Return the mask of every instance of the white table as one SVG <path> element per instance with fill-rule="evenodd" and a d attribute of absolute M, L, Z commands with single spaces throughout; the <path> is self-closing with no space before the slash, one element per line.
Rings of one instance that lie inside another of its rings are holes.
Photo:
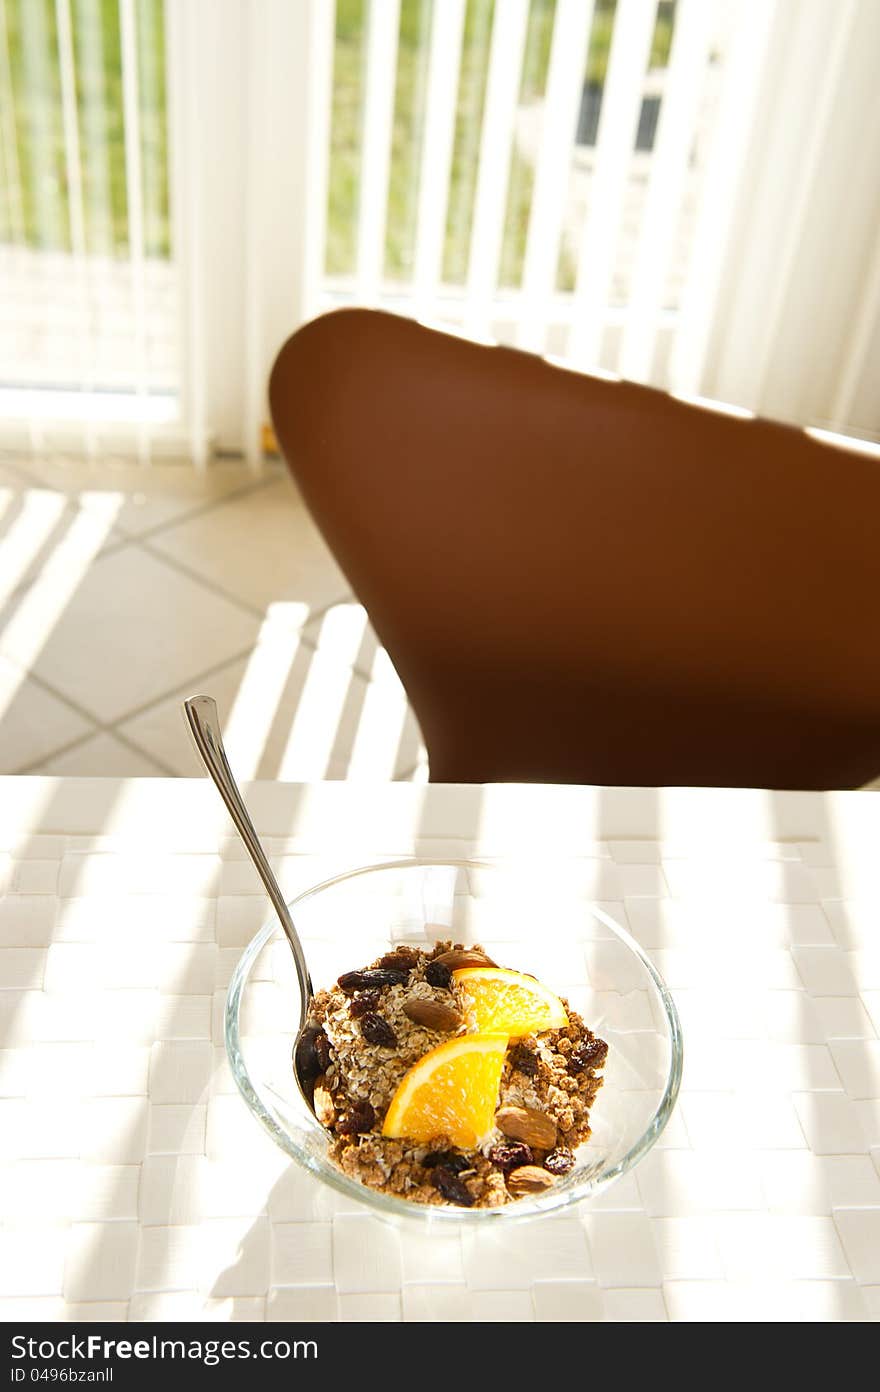
<path fill-rule="evenodd" d="M 580 860 L 584 892 L 622 919 L 652 953 L 677 998 L 685 1030 L 686 1072 L 679 1107 L 658 1146 L 636 1171 L 578 1213 L 495 1233 L 424 1237 L 388 1227 L 291 1166 L 244 1110 L 226 1067 L 220 1025 L 225 986 L 241 947 L 268 915 L 267 903 L 210 785 L 200 781 L 3 778 L 0 782 L 0 1194 L 0 1313 L 3 1319 L 620 1320 L 880 1317 L 880 795 L 566 788 L 253 784 L 247 794 L 285 888 L 294 891 L 343 866 L 404 854 L 536 854 Z"/>

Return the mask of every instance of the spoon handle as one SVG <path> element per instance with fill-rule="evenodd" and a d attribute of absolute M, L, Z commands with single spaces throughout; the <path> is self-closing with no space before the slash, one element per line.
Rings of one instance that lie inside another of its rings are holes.
<path fill-rule="evenodd" d="M 228 762 L 223 743 L 217 705 L 213 698 L 197 695 L 183 701 L 184 715 L 198 753 L 218 790 L 257 870 L 281 922 L 293 955 L 301 996 L 301 1026 L 305 1021 L 313 991 L 302 945 L 281 890 L 264 852 Z"/>

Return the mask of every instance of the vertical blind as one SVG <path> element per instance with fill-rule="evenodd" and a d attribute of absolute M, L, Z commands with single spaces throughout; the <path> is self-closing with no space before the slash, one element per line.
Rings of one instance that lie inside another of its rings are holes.
<path fill-rule="evenodd" d="M 867 0 L 455 0 L 50 0 L 0 0 L 0 270 L 5 308 L 0 333 L 0 430 L 16 419 L 36 447 L 63 421 L 91 451 L 122 433 L 146 457 L 158 447 L 183 450 L 201 464 L 215 445 L 259 457 L 267 371 L 281 341 L 304 318 L 344 303 L 380 306 L 478 338 L 544 353 L 586 371 L 603 371 L 814 426 L 880 438 L 876 369 L 880 345 L 880 99 L 871 61 L 880 44 L 880 6 Z"/>
<path fill-rule="evenodd" d="M 0 0 L 0 104 L 2 108 L 2 199 L 0 203 L 0 258 L 4 311 L 0 328 L 0 413 L 27 417 L 39 440 L 39 421 L 66 414 L 81 421 L 84 444 L 94 449 L 100 421 L 155 423 L 174 414 L 177 377 L 178 309 L 169 224 L 168 144 L 163 11 L 161 0 Z"/>

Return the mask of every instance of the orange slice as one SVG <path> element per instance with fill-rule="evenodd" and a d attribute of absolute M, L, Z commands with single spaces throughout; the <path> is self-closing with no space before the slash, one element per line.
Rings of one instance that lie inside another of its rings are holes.
<path fill-rule="evenodd" d="M 506 1035 L 471 1034 L 457 1037 L 431 1050 L 409 1069 L 396 1090 L 383 1123 L 382 1135 L 427 1142 L 440 1135 L 448 1136 L 453 1145 L 463 1149 L 475 1148 L 491 1132 L 498 1101 L 500 1081 L 508 1040 Z"/>
<path fill-rule="evenodd" d="M 504 1033 L 513 1038 L 567 1026 L 568 1019 L 561 1000 L 534 978 L 510 970 L 498 968 L 464 967 L 453 972 L 453 977 L 464 993 L 474 1029 L 479 1033 Z"/>

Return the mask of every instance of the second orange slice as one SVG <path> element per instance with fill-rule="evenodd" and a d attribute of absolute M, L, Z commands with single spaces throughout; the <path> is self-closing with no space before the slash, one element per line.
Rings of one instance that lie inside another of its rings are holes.
<path fill-rule="evenodd" d="M 474 1029 L 479 1033 L 505 1034 L 513 1038 L 567 1026 L 568 1018 L 561 1000 L 533 977 L 502 968 L 463 967 L 452 974 L 464 994 Z"/>

